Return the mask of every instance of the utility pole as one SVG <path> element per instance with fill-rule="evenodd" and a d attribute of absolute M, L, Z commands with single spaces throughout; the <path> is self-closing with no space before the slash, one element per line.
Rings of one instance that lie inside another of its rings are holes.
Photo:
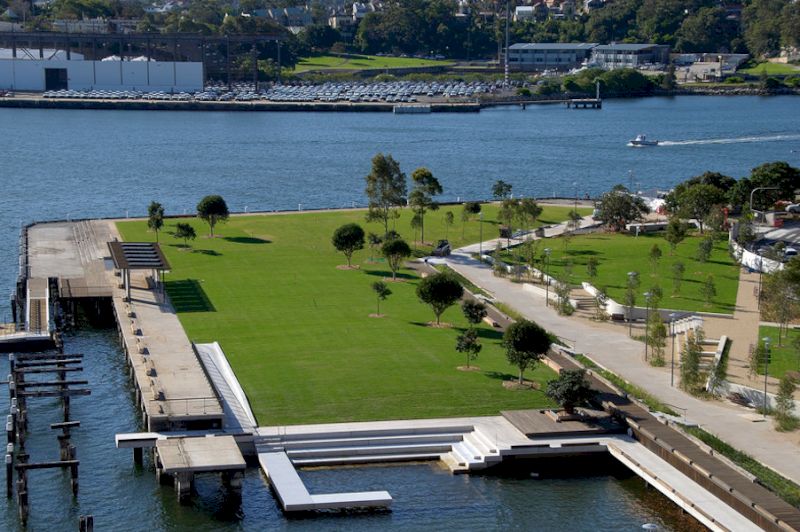
<path fill-rule="evenodd" d="M 509 51 L 509 35 L 510 13 L 510 0 L 507 0 L 506 5 L 505 37 L 504 71 L 504 87 L 507 88 L 509 87 L 509 59 L 508 55 Z"/>

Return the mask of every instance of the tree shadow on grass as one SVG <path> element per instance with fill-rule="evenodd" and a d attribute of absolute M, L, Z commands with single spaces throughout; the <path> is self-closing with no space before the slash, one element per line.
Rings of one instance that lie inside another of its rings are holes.
<path fill-rule="evenodd" d="M 593 250 L 568 250 L 567 254 L 571 256 L 593 256 L 602 255 L 603 253 Z"/>
<path fill-rule="evenodd" d="M 391 282 L 392 276 L 391 272 L 387 272 L 382 270 L 364 270 L 367 275 L 382 277 Z M 419 278 L 417 276 L 405 273 L 399 272 L 396 274 L 396 278 L 400 279 L 411 280 L 415 280 Z"/>
<path fill-rule="evenodd" d="M 222 254 L 214 250 L 202 249 L 194 249 L 193 248 L 192 253 L 198 253 L 210 256 L 221 256 Z"/>
<path fill-rule="evenodd" d="M 264 239 L 257 237 L 248 237 L 223 237 L 224 240 L 232 243 L 245 244 L 268 244 L 273 242 L 270 240 Z"/>
<path fill-rule="evenodd" d="M 514 375 L 507 373 L 492 371 L 482 372 L 486 377 L 497 380 L 505 381 L 512 380 L 518 380 L 518 375 Z"/>
<path fill-rule="evenodd" d="M 177 312 L 215 312 L 216 310 L 197 279 L 186 279 L 185 280 L 169 281 L 165 283 L 166 290 L 169 296 L 173 306 Z"/>

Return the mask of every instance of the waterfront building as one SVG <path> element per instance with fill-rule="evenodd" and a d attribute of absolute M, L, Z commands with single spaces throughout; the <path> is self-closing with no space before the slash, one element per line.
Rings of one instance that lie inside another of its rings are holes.
<path fill-rule="evenodd" d="M 518 43 L 509 47 L 509 63 L 512 68 L 518 70 L 541 70 L 550 69 L 567 70 L 579 67 L 590 57 L 596 44 L 592 43 Z"/>
<path fill-rule="evenodd" d="M 598 45 L 593 48 L 592 57 L 593 62 L 606 69 L 625 68 L 638 68 L 647 65 L 667 64 L 669 60 L 669 47 L 665 45 L 649 44 L 628 44 L 612 43 L 605 45 Z"/>

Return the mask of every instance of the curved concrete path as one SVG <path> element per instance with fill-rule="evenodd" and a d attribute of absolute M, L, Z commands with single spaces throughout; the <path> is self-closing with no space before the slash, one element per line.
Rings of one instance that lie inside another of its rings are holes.
<path fill-rule="evenodd" d="M 800 435 L 777 433 L 771 422 L 755 422 L 743 416 L 751 415 L 752 411 L 721 402 L 701 400 L 670 386 L 670 373 L 650 366 L 644 362 L 644 345 L 621 333 L 582 319 L 559 316 L 554 309 L 545 307 L 544 296 L 522 290 L 520 285 L 503 278 L 495 277 L 490 266 L 473 259 L 469 254 L 477 251 L 477 244 L 454 251 L 446 261 L 453 269 L 496 298 L 512 307 L 525 317 L 535 321 L 553 333 L 573 344 L 576 351 L 584 353 L 618 375 L 648 391 L 665 403 L 685 412 L 685 416 L 738 449 L 742 450 L 794 481 L 800 484 Z M 492 249 L 491 243 L 485 242 L 484 249 Z M 547 233 L 558 234 L 555 228 Z"/>

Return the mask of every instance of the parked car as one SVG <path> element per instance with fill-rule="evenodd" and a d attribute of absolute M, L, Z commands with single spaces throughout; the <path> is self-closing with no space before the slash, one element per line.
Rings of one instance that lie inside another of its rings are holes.
<path fill-rule="evenodd" d="M 794 204 L 790 204 L 785 207 L 785 211 L 792 214 L 800 214 L 800 204 L 796 203 L 792 203 Z"/>
<path fill-rule="evenodd" d="M 435 248 L 433 249 L 432 254 L 434 256 L 441 256 L 439 257 L 449 256 L 451 253 L 451 248 L 450 244 L 448 240 L 439 240 Z"/>

